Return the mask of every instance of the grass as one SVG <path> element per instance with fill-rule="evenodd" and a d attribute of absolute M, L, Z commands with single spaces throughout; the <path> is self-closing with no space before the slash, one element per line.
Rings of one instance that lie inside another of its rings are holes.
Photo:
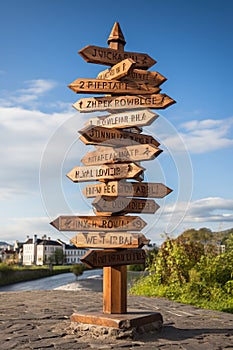
<path fill-rule="evenodd" d="M 200 285 L 193 283 L 186 283 L 181 286 L 177 284 L 169 285 L 156 284 L 153 279 L 153 274 L 145 277 L 141 278 L 134 283 L 129 292 L 130 294 L 135 295 L 145 296 L 152 297 L 164 297 L 177 302 L 188 304 L 198 307 L 213 310 L 231 313 L 233 313 L 233 302 L 232 291 L 228 292 L 222 288 L 218 285 Z"/>

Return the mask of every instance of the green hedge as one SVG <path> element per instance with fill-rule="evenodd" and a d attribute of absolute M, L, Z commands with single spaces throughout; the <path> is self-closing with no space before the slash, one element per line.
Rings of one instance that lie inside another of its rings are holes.
<path fill-rule="evenodd" d="M 59 274 L 63 273 L 70 272 L 70 267 L 68 266 L 57 266 L 52 269 L 52 270 L 47 267 L 34 267 L 28 268 L 22 267 L 18 267 L 4 264 L 0 264 L 0 286 L 2 286 L 18 282 L 27 281 L 41 278 Z"/>

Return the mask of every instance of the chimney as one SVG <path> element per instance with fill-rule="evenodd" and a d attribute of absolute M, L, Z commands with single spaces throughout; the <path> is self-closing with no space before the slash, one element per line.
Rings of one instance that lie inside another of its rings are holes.
<path fill-rule="evenodd" d="M 37 242 L 37 235 L 35 234 L 33 238 L 33 244 L 36 244 Z"/>

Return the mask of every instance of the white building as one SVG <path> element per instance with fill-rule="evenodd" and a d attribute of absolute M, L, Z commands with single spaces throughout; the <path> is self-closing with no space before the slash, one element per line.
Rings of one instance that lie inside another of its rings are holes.
<path fill-rule="evenodd" d="M 34 265 L 36 264 L 37 252 L 37 244 L 38 242 L 37 235 L 34 235 L 33 239 L 28 237 L 27 241 L 23 244 L 23 265 Z"/>
<path fill-rule="evenodd" d="M 64 263 L 67 264 L 75 264 L 82 263 L 80 259 L 84 256 L 88 249 L 78 248 L 76 246 L 67 244 L 60 240 L 58 240 L 62 245 L 63 246 L 64 258 Z"/>
<path fill-rule="evenodd" d="M 77 248 L 76 246 L 70 245 L 66 245 L 65 250 L 65 263 L 68 264 L 77 264 L 82 263 L 80 259 L 86 254 L 87 250 L 85 249 Z"/>
<path fill-rule="evenodd" d="M 37 244 L 36 265 L 60 264 L 63 264 L 63 257 L 64 259 L 63 249 L 62 245 L 57 241 L 51 240 L 49 237 L 48 239 L 44 238 Z"/>
<path fill-rule="evenodd" d="M 38 265 L 59 264 L 74 264 L 81 263 L 80 259 L 84 256 L 87 250 L 71 245 L 65 243 L 60 240 L 52 240 L 45 235 L 40 239 L 37 238 L 37 235 L 34 235 L 33 239 L 28 237 L 27 241 L 23 245 L 23 265 Z"/>

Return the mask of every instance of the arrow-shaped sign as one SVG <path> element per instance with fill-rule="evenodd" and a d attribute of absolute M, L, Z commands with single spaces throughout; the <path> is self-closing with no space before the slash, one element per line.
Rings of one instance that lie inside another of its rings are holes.
<path fill-rule="evenodd" d="M 132 68 L 134 65 L 135 67 L 135 62 L 130 58 L 128 58 L 118 63 L 110 68 L 103 71 L 98 74 L 97 79 L 108 79 L 110 80 L 115 79 L 119 79 L 127 75 Z"/>
<path fill-rule="evenodd" d="M 130 196 L 131 197 L 155 198 L 162 198 L 172 192 L 172 189 L 168 188 L 168 187 L 161 183 L 153 183 L 137 182 L 115 181 L 108 181 L 110 182 L 100 184 L 88 185 L 83 190 L 83 194 L 88 198 L 93 198 L 97 196 L 109 196 L 118 197 L 116 196 L 126 197 Z"/>
<path fill-rule="evenodd" d="M 129 178 L 133 179 L 137 177 L 144 172 L 144 168 L 136 164 L 132 163 L 126 163 L 128 164 L 121 163 L 123 164 L 100 165 L 94 166 L 74 167 L 66 176 L 74 182 L 83 182 L 99 180 L 104 180 L 111 179 L 109 180 L 118 179 L 125 179 Z"/>
<path fill-rule="evenodd" d="M 160 144 L 153 137 L 149 135 L 133 133 L 126 131 L 113 128 L 98 127 L 88 126 L 78 132 L 82 135 L 79 139 L 86 144 L 95 145 L 101 144 L 103 146 L 111 146 L 115 145 L 122 146 L 134 145 L 143 144 L 150 144 L 156 147 Z"/>
<path fill-rule="evenodd" d="M 137 216 L 77 216 L 60 216 L 52 222 L 50 224 L 60 231 L 76 231 L 80 230 L 87 231 L 120 231 L 118 230 L 127 231 L 140 231 L 146 226 L 146 222 Z"/>
<path fill-rule="evenodd" d="M 119 64 L 121 68 L 122 67 L 126 66 L 126 61 L 129 64 L 127 61 L 131 60 L 129 59 L 123 61 L 116 65 L 111 68 L 101 72 L 98 74 L 97 79 L 106 79 L 110 80 L 115 79 L 119 79 L 122 81 L 133 81 L 137 83 L 146 84 L 150 85 L 152 87 L 159 86 L 167 80 L 168 79 L 158 72 L 154 72 L 138 69 L 132 69 L 132 67 L 129 68 L 127 72 L 126 69 L 123 74 L 123 69 L 119 69 L 117 67 Z M 117 73 L 118 71 L 119 70 L 119 73 Z"/>
<path fill-rule="evenodd" d="M 106 196 L 97 196 L 92 204 L 98 212 L 106 213 L 103 215 L 112 215 L 112 213 L 117 214 L 137 213 L 148 214 L 153 214 L 159 209 L 159 205 L 153 200 L 124 197 L 119 197 L 119 196 L 115 198 Z"/>
<path fill-rule="evenodd" d="M 128 58 L 132 58 L 135 63 L 135 67 L 145 69 L 149 68 L 157 62 L 147 54 L 143 53 L 128 52 L 109 48 L 104 48 L 96 46 L 89 45 L 80 50 L 79 53 L 84 60 L 91 63 L 106 65 L 112 66 Z"/>
<path fill-rule="evenodd" d="M 118 148 L 106 147 L 97 147 L 96 146 L 97 150 L 92 152 L 88 152 L 81 160 L 83 164 L 89 166 L 93 165 L 113 163 L 120 162 L 129 162 L 146 161 L 151 160 L 157 157 L 162 151 L 162 150 L 152 145 L 148 144 L 141 144 L 139 145 L 122 147 Z"/>
<path fill-rule="evenodd" d="M 101 94 L 111 94 L 118 95 L 127 94 L 131 95 L 140 94 L 152 94 L 159 93 L 161 89 L 158 87 L 153 87 L 149 85 L 145 84 L 138 84 L 134 82 L 123 82 L 116 80 L 107 80 L 93 79 L 79 78 L 67 86 L 76 93 L 85 94 L 90 94 L 94 93 Z"/>
<path fill-rule="evenodd" d="M 101 116 L 92 118 L 88 120 L 85 124 L 87 126 L 102 126 L 108 128 L 114 127 L 117 128 L 128 128 L 137 126 L 138 127 L 151 125 L 153 121 L 159 117 L 159 115 L 155 113 L 148 109 L 143 109 L 145 110 L 126 111 L 121 113 L 106 115 L 108 116 Z"/>
<path fill-rule="evenodd" d="M 108 232 L 90 232 L 86 233 L 80 232 L 70 240 L 76 247 L 83 248 L 136 248 L 140 248 L 146 245 L 150 242 L 143 234 L 134 233 L 120 232 L 116 232 L 112 233 Z"/>
<path fill-rule="evenodd" d="M 114 110 L 114 111 L 131 109 L 142 109 L 146 108 L 157 109 L 164 109 L 176 102 L 171 98 L 165 94 L 154 94 L 152 95 L 148 95 L 142 96 L 138 95 L 134 96 L 109 96 L 86 98 L 82 98 L 72 105 L 76 109 L 80 112 L 84 112 L 105 111 L 109 111 Z"/>
<path fill-rule="evenodd" d="M 144 249 L 125 249 L 116 251 L 112 250 L 91 250 L 86 253 L 80 260 L 88 266 L 92 268 L 97 268 L 109 266 L 131 265 L 134 264 L 144 264 L 146 259 L 146 253 Z"/>
<path fill-rule="evenodd" d="M 128 73 L 121 81 L 132 81 L 143 84 L 147 84 L 151 86 L 159 86 L 167 80 L 163 75 L 158 72 L 154 72 L 136 69 L 130 69 Z"/>

